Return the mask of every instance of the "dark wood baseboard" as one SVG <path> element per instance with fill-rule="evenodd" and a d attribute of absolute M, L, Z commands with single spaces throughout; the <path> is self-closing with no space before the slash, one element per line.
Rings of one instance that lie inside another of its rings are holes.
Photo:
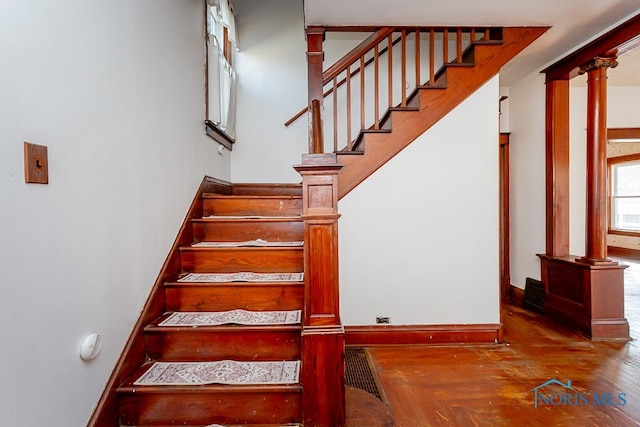
<path fill-rule="evenodd" d="M 640 262 L 640 250 L 625 248 L 620 247 L 608 246 L 608 255 L 611 257 L 616 257 L 624 259 L 627 259 Z"/>
<path fill-rule="evenodd" d="M 524 298 L 524 289 L 522 289 L 512 284 L 510 286 L 510 290 L 509 294 L 510 300 L 513 305 L 522 306 Z"/>
<path fill-rule="evenodd" d="M 413 345 L 436 344 L 459 344 L 482 343 L 497 343 L 502 341 L 502 324 L 454 324 L 450 325 L 432 325 L 382 326 L 378 325 L 364 326 L 345 326 L 345 344 L 369 346 L 382 345 Z"/>

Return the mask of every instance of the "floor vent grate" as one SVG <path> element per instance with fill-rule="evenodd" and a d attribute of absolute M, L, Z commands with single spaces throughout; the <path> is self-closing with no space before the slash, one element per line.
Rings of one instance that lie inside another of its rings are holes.
<path fill-rule="evenodd" d="M 345 351 L 346 379 L 346 385 L 366 391 L 374 396 L 384 402 L 380 392 L 373 373 L 370 366 L 366 351 L 363 347 L 354 347 L 346 346 Z"/>

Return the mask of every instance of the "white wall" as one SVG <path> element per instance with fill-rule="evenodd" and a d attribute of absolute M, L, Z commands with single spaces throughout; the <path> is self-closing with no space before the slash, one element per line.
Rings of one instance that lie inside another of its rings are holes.
<path fill-rule="evenodd" d="M 343 323 L 350 325 L 374 324 L 376 316 L 390 316 L 393 324 L 434 324 L 499 323 L 498 254 L 498 81 L 497 76 L 341 200 L 340 205 L 340 258 L 341 310 Z"/>
<path fill-rule="evenodd" d="M 273 0 L 263 1 L 233 0 L 236 11 L 240 50 L 237 56 L 238 83 L 237 90 L 238 107 L 237 118 L 237 141 L 232 158 L 232 182 L 301 182 L 300 176 L 291 166 L 300 163 L 302 153 L 308 151 L 307 120 L 305 115 L 287 129 L 283 124 L 307 104 L 307 77 L 306 44 L 302 11 L 302 2 L 290 0 Z"/>
<path fill-rule="evenodd" d="M 535 71 L 509 88 L 509 129 L 511 133 L 510 142 L 510 178 L 510 206 L 511 220 L 510 224 L 511 248 L 511 283 L 523 289 L 527 277 L 540 279 L 540 264 L 536 254 L 545 252 L 545 120 L 544 116 L 545 106 L 545 96 L 544 75 Z"/>
<path fill-rule="evenodd" d="M 197 187 L 206 173 L 227 180 L 230 176 L 228 155 L 218 156 L 215 143 L 203 135 L 204 102 L 202 1 L 198 0 L 154 0 L 87 2 L 79 0 L 43 1 L 0 1 L 0 214 L 0 271 L 4 306 L 0 313 L 0 427 L 84 426 L 110 374 L 171 245 Z M 24 184 L 22 141 L 48 145 L 50 185 Z M 102 334 L 103 350 L 93 362 L 83 362 L 78 355 L 80 339 L 93 331 Z"/>

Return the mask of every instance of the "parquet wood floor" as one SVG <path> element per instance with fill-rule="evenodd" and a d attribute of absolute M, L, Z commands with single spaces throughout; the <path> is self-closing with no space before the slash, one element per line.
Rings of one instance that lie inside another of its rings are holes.
<path fill-rule="evenodd" d="M 640 426 L 640 349 L 637 342 L 640 337 L 640 264 L 630 264 L 626 277 L 626 316 L 630 323 L 633 342 L 594 342 L 517 306 L 503 305 L 504 343 L 495 345 L 427 346 L 416 347 L 394 346 L 368 348 L 390 405 L 389 409 L 397 427 L 454 426 Z M 390 426 L 388 420 L 351 416 L 348 421 L 349 427 Z M 565 383 L 570 379 L 572 390 L 554 384 L 539 389 L 540 397 L 553 397 L 553 404 L 538 400 L 538 408 L 534 406 L 535 388 L 552 379 Z M 357 400 L 347 401 L 347 414 L 356 414 Z M 612 394 L 606 405 L 602 404 L 607 394 Z"/>

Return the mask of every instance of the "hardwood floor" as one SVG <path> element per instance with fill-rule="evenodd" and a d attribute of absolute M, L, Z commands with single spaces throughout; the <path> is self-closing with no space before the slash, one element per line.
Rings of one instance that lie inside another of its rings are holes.
<path fill-rule="evenodd" d="M 504 344 L 491 345 L 399 347 L 369 347 L 369 351 L 389 403 L 389 411 L 397 427 L 414 427 L 443 425 L 470 426 L 640 426 L 640 349 L 637 342 L 640 337 L 640 264 L 631 262 L 625 278 L 626 317 L 630 323 L 633 342 L 594 342 L 530 312 L 511 305 L 503 306 Z M 358 409 L 357 399 L 347 399 L 348 426 L 353 427 L 394 426 L 388 419 Z M 551 379 L 570 385 L 571 389 L 555 384 L 539 387 Z M 538 387 L 538 408 L 534 406 Z"/>

